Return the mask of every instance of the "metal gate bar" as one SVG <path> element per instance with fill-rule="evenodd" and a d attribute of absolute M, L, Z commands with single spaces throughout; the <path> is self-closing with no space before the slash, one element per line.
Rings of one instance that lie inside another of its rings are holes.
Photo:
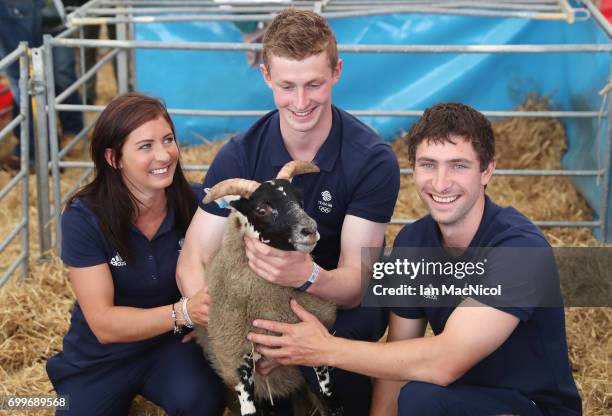
<path fill-rule="evenodd" d="M 358 45 L 342 44 L 338 46 L 338 52 L 353 53 L 424 53 L 428 54 L 451 53 L 568 53 L 607 53 L 612 52 L 612 44 L 562 44 L 540 45 L 533 44 L 517 45 Z M 144 41 L 99 40 L 85 39 L 52 39 L 49 43 L 53 46 L 66 46 L 75 47 L 79 46 L 96 48 L 101 47 L 131 49 L 155 49 L 225 51 L 258 51 L 262 50 L 262 45 L 258 43 L 192 42 L 174 42 Z"/>
<path fill-rule="evenodd" d="M 0 277 L 0 287 L 4 285 L 20 265 L 21 271 L 20 284 L 24 283 L 29 271 L 29 217 L 28 212 L 29 178 L 29 118 L 28 85 L 28 70 L 29 64 L 27 43 L 21 42 L 17 49 L 0 61 L 0 71 L 19 60 L 19 83 L 18 87 L 19 93 L 20 113 L 0 133 L 0 140 L 4 139 L 13 128 L 20 124 L 20 170 L 0 191 L 0 201 L 12 190 L 21 184 L 21 209 L 19 222 L 0 244 L 0 254 L 21 233 L 20 251 L 17 257 L 9 266 Z"/>

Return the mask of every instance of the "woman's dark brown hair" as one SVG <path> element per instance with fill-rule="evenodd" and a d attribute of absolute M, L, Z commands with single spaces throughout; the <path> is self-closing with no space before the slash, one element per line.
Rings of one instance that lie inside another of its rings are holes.
<path fill-rule="evenodd" d="M 77 198 L 83 200 L 95 213 L 105 237 L 127 262 L 133 258 L 129 240 L 129 227 L 137 216 L 137 199 L 126 186 L 121 175 L 121 170 L 110 166 L 105 159 L 105 149 L 112 149 L 115 161 L 120 161 L 122 157 L 122 148 L 129 134 L 147 122 L 164 117 L 176 138 L 174 125 L 164 105 L 157 99 L 138 93 L 127 93 L 112 100 L 101 114 L 96 123 L 92 137 L 90 151 L 95 168 L 95 176 L 92 182 L 82 188 L 67 203 L 68 207 Z M 184 234 L 197 207 L 194 194 L 184 175 L 179 160 L 175 170 L 172 184 L 166 190 L 167 208 L 174 210 L 174 226 Z"/>

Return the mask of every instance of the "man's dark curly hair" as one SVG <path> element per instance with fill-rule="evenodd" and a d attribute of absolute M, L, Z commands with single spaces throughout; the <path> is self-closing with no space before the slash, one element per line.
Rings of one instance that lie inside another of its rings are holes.
<path fill-rule="evenodd" d="M 425 141 L 437 143 L 449 142 L 455 144 L 450 136 L 459 136 L 471 143 L 479 158 L 481 171 L 484 171 L 491 161 L 495 159 L 495 138 L 490 122 L 481 113 L 467 105 L 460 103 L 440 103 L 425 110 L 424 114 L 412 127 L 405 137 L 408 147 L 409 162 L 414 166 L 416 157 L 416 150 L 419 144 Z"/>

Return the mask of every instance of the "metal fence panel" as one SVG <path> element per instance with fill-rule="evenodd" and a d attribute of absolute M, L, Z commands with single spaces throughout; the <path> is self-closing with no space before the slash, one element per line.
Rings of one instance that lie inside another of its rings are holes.
<path fill-rule="evenodd" d="M 0 61 L 0 70 L 5 69 L 19 59 L 19 78 L 18 85 L 20 109 L 19 113 L 0 134 L 0 140 L 6 137 L 16 124 L 20 124 L 20 168 L 16 175 L 0 190 L 0 203 L 7 194 L 18 186 L 21 186 L 21 207 L 18 222 L 0 244 L 0 253 L 1 255 L 19 234 L 21 236 L 20 249 L 17 256 L 5 271 L 0 276 L 0 288 L 13 276 L 18 267 L 22 267 L 20 281 L 23 285 L 28 274 L 29 246 L 29 212 L 28 208 L 29 182 L 29 122 L 28 81 L 29 56 L 26 43 L 21 43 L 16 50 Z"/>
<path fill-rule="evenodd" d="M 110 10 L 103 7 L 116 5 L 127 6 L 199 6 L 220 4 L 203 1 L 177 1 L 173 2 L 92 0 L 68 16 L 73 25 L 106 24 L 118 24 L 119 40 L 94 40 L 88 39 L 46 38 L 44 46 L 45 66 L 53 66 L 51 49 L 56 46 L 85 47 L 110 47 L 115 49 L 104 59 L 117 59 L 119 66 L 119 91 L 127 91 L 129 75 L 126 51 L 137 49 L 222 50 L 256 51 L 261 50 L 261 44 L 236 43 L 174 42 L 141 41 L 127 40 L 127 35 L 134 32 L 125 29 L 127 24 L 161 21 L 220 21 L 269 20 L 272 15 L 267 11 L 262 14 L 256 14 L 257 8 L 253 8 L 252 15 L 212 14 L 206 15 L 152 16 L 132 15 L 136 9 L 123 8 L 110 17 L 99 17 L 98 13 L 108 14 Z M 557 11 L 546 5 L 535 5 L 524 10 L 518 10 L 526 1 L 518 2 L 506 1 L 488 4 L 481 1 L 481 9 L 469 8 L 459 9 L 456 1 L 432 2 L 424 6 L 411 5 L 407 2 L 400 2 L 396 5 L 384 5 L 368 2 L 329 1 L 314 7 L 329 7 L 329 12 L 322 11 L 328 17 L 337 18 L 401 12 L 489 16 L 507 16 L 536 19 L 561 19 L 570 21 L 580 15 L 582 19 L 591 15 L 609 36 L 612 32 L 609 25 L 589 1 L 583 1 L 585 8 L 569 9 L 560 2 Z M 339 45 L 339 51 L 353 53 L 570 53 L 612 53 L 612 45 L 575 44 L 571 45 Z M 47 91 L 46 110 L 48 123 L 37 123 L 40 138 L 49 137 L 52 152 L 50 162 L 42 156 L 38 159 L 41 166 L 50 166 L 53 176 L 53 217 L 39 218 L 41 228 L 46 230 L 52 220 L 59 224 L 60 207 L 67 195 L 61 195 L 59 184 L 60 168 L 92 167 L 90 162 L 70 162 L 61 160 L 69 149 L 59 149 L 54 123 L 56 111 L 101 111 L 104 107 L 84 105 L 80 106 L 61 104 L 66 93 L 56 97 L 52 88 Z M 495 174 L 506 176 L 557 176 L 596 177 L 603 183 L 600 210 L 603 214 L 599 220 L 587 221 L 535 221 L 538 225 L 548 227 L 587 227 L 599 229 L 604 239 L 609 208 L 610 188 L 611 117 L 609 109 L 606 113 L 608 120 L 604 164 L 590 170 L 500 170 Z M 599 111 L 552 111 L 544 112 L 482 111 L 489 117 L 552 117 L 595 118 L 602 115 Z M 260 115 L 261 111 L 222 111 L 178 108 L 169 110 L 170 114 L 193 115 L 205 117 L 224 115 L 236 117 L 248 117 Z M 421 111 L 353 111 L 357 115 L 364 115 L 376 117 L 411 116 L 421 115 Z M 82 72 L 81 77 L 69 90 L 76 90 L 102 66 L 98 65 L 86 72 Z M 49 86 L 53 76 L 51 68 L 45 68 L 44 78 Z M 392 219 L 393 224 L 411 223 L 412 219 Z M 206 170 L 208 166 L 186 166 L 186 170 Z M 60 244 L 61 234 L 58 226 L 56 230 L 56 247 Z M 78 181 L 83 182 L 90 171 L 86 171 Z M 46 147 L 39 141 L 38 149 L 44 152 Z M 410 169 L 402 169 L 403 176 L 411 174 Z M 300 2 L 302 8 L 309 2 Z M 40 197 L 45 198 L 43 189 Z M 155 10 L 156 14 L 163 10 Z"/>

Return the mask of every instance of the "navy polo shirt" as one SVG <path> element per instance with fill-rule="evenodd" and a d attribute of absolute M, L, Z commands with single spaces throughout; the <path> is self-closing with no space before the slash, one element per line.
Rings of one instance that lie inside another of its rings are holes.
<path fill-rule="evenodd" d="M 327 270 L 337 268 L 340 251 L 340 236 L 345 215 L 350 214 L 373 222 L 386 223 L 391 218 L 399 190 L 399 167 L 396 157 L 389 144 L 362 122 L 344 111 L 332 106 L 333 119 L 330 133 L 317 153 L 313 162 L 320 167 L 321 173 L 298 175 L 291 182 L 303 191 L 304 197 L 304 209 L 317 223 L 321 238 L 313 252 L 314 260 Z M 206 175 L 203 187 L 208 189 L 223 180 L 231 178 L 245 178 L 262 182 L 275 178 L 281 167 L 292 160 L 281 137 L 279 115 L 276 109 L 259 120 L 247 131 L 231 139 L 219 152 Z M 219 208 L 215 203 L 205 205 L 200 203 L 201 208 L 214 215 L 227 216 L 231 210 Z"/>
<path fill-rule="evenodd" d="M 114 286 L 114 304 L 118 306 L 129 306 L 139 308 L 151 308 L 176 302 L 180 297 L 175 276 L 178 257 L 185 234 L 174 228 L 174 213 L 170 209 L 151 241 L 131 224 L 129 231 L 129 237 L 134 257 L 130 263 L 126 262 L 104 236 L 96 215 L 83 200 L 77 199 L 62 214 L 61 224 L 63 236 L 61 257 L 65 264 L 72 267 L 88 267 L 103 264 L 108 265 Z M 88 325 L 77 300 L 74 306 L 69 330 L 64 339 L 62 352 L 49 360 L 49 368 L 54 378 L 60 378 L 68 372 L 99 363 L 122 358 L 141 352 L 157 345 L 165 339 L 172 336 L 171 332 L 138 342 L 100 344 Z"/>
<path fill-rule="evenodd" d="M 551 414 L 558 415 L 581 415 L 581 401 L 573 379 L 568 359 L 564 312 L 563 308 L 498 308 L 519 318 L 520 322 L 508 339 L 495 351 L 464 374 L 456 383 L 489 387 L 509 388 L 520 392 Z M 549 247 L 548 243 L 539 229 L 527 218 L 512 207 L 502 208 L 495 204 L 487 196 L 483 216 L 476 234 L 469 247 Z M 394 247 L 442 247 L 442 241 L 439 227 L 431 216 L 427 215 L 414 223 L 403 228 L 395 240 Z M 436 335 L 441 333 L 454 308 L 450 307 L 431 308 L 393 308 L 394 313 L 405 318 L 425 318 Z M 515 265 L 518 274 L 521 265 Z"/>

